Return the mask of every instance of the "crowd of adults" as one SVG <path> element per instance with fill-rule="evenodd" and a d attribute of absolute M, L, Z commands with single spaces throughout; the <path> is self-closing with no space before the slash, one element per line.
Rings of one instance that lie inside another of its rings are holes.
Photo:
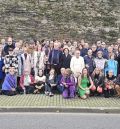
<path fill-rule="evenodd" d="M 117 40 L 116 43 L 108 45 L 102 41 L 98 41 L 95 43 L 90 44 L 85 42 L 83 39 L 78 42 L 76 41 L 63 40 L 61 43 L 59 40 L 40 40 L 42 41 L 34 40 L 25 41 L 21 40 L 15 41 L 11 36 L 6 39 L 1 39 L 0 48 L 0 90 L 1 88 L 0 94 L 5 95 L 12 96 L 18 94 L 44 94 L 51 97 L 55 94 L 61 94 L 65 98 L 74 98 L 77 96 L 83 99 L 87 99 L 90 96 L 102 96 L 107 98 L 112 97 L 120 97 L 120 39 Z"/>

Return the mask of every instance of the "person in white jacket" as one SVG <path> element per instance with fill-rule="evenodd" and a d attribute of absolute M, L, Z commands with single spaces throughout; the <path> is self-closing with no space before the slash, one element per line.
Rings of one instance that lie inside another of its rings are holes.
<path fill-rule="evenodd" d="M 83 57 L 80 56 L 80 50 L 77 50 L 76 49 L 75 54 L 72 58 L 70 63 L 70 67 L 72 71 L 74 74 L 75 75 L 78 73 L 82 73 L 82 69 L 86 66 L 85 65 Z"/>

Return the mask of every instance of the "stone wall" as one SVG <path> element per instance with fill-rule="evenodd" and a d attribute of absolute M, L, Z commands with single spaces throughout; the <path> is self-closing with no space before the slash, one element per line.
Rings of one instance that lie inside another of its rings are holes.
<path fill-rule="evenodd" d="M 41 39 L 45 38 L 50 39 L 48 38 L 69 39 L 73 39 L 80 40 L 78 39 L 84 38 L 91 42 L 93 42 L 97 40 L 98 39 L 103 39 L 104 41 L 108 41 L 113 42 L 119 37 L 120 27 L 120 0 L 0 0 L 0 35 L 6 37 L 4 36 L 12 35 L 16 38 L 21 38 L 25 39 L 29 37 L 31 37 Z"/>

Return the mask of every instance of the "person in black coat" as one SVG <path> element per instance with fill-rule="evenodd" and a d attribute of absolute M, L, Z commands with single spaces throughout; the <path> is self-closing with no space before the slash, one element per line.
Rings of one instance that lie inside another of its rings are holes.
<path fill-rule="evenodd" d="M 64 48 L 63 50 L 62 61 L 62 68 L 66 68 L 64 69 L 69 68 L 70 68 L 71 55 L 69 53 L 69 49 L 68 48 Z"/>
<path fill-rule="evenodd" d="M 8 53 L 9 49 L 14 49 L 15 47 L 15 43 L 13 41 L 12 37 L 9 37 L 7 43 L 4 48 L 4 52 L 6 56 L 7 55 L 10 53 Z"/>
<path fill-rule="evenodd" d="M 60 73 L 61 66 L 62 60 L 62 52 L 59 48 L 59 42 L 55 41 L 57 42 L 54 42 L 54 47 L 50 52 L 48 60 L 51 66 L 51 68 L 55 69 L 57 75 L 61 74 Z"/>

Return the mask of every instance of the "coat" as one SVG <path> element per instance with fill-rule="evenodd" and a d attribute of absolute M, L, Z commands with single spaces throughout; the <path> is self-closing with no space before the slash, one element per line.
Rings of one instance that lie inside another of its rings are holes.
<path fill-rule="evenodd" d="M 60 67 L 65 68 L 70 68 L 71 55 L 69 53 L 67 56 L 64 54 L 62 54 L 62 66 Z"/>

